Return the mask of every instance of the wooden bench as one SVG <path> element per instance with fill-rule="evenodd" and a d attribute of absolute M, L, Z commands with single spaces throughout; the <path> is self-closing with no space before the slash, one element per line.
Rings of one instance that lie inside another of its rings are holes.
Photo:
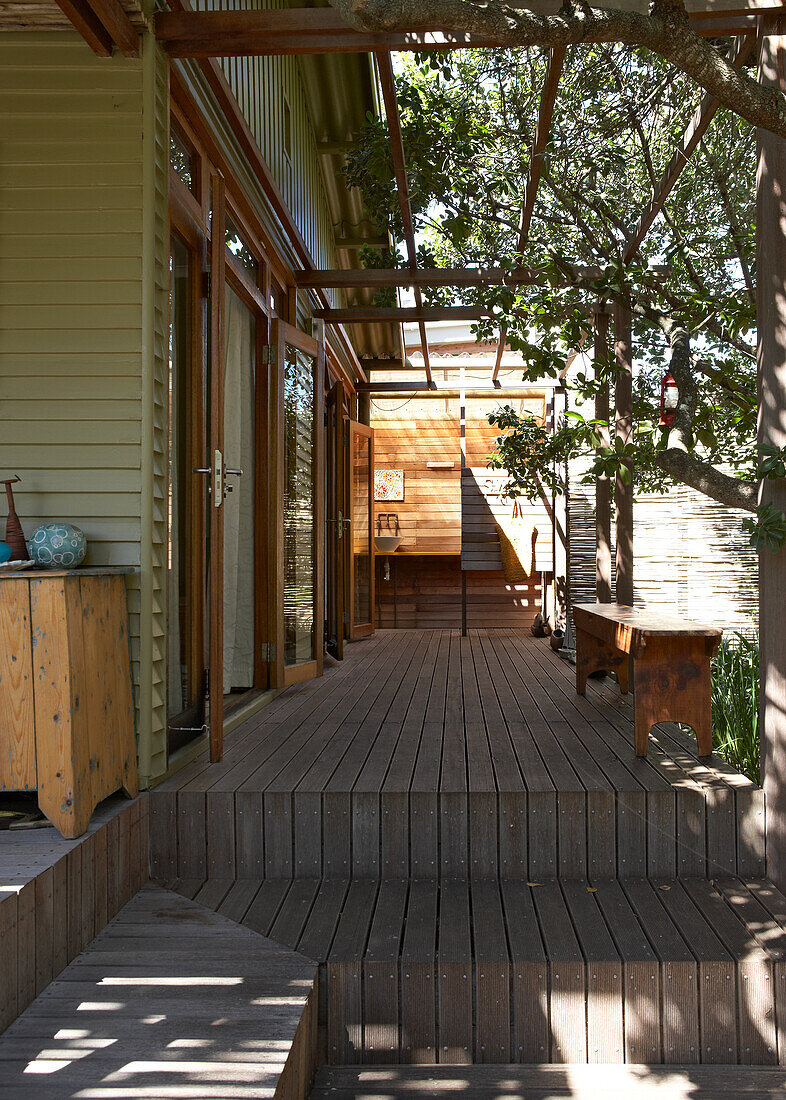
<path fill-rule="evenodd" d="M 632 657 L 634 685 L 634 731 L 636 756 L 646 756 L 651 725 L 664 721 L 677 721 L 690 725 L 696 733 L 699 757 L 712 754 L 712 735 L 710 677 L 710 660 L 718 650 L 722 631 L 680 618 L 619 604 L 576 604 L 573 609 L 576 632 L 576 691 L 585 695 L 587 676 L 596 671 L 615 671 L 623 694 L 629 691 L 629 664 Z"/>

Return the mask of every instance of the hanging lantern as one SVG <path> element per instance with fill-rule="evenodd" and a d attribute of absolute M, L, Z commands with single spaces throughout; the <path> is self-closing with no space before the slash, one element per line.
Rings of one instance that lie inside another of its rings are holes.
<path fill-rule="evenodd" d="M 672 427 L 674 420 L 679 398 L 679 392 L 677 384 L 670 372 L 666 372 L 661 382 L 660 407 L 660 414 L 659 427 Z"/>

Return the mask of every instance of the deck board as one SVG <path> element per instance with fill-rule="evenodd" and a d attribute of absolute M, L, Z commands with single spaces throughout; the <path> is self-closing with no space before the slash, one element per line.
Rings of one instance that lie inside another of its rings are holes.
<path fill-rule="evenodd" d="M 89 1095 L 221 1096 L 273 1097 L 284 1072 L 292 1072 L 295 1063 L 313 1067 L 316 1051 L 301 1049 L 308 1032 L 299 1026 L 304 1015 L 312 1011 L 316 964 L 169 890 L 148 886 L 142 889 L 76 959 L 48 986 L 0 1038 L 0 1091 L 4 1096 L 42 1098 Z M 217 904 L 220 890 L 207 884 L 202 893 Z"/>
<path fill-rule="evenodd" d="M 154 868 L 165 878 L 369 876 L 398 877 L 522 875 L 531 879 L 727 875 L 764 876 L 763 791 L 715 757 L 699 760 L 693 735 L 666 723 L 654 728 L 646 759 L 634 756 L 632 699 L 621 696 L 612 679 L 590 681 L 585 697 L 575 695 L 575 670 L 541 639 L 511 630 L 474 630 L 464 639 L 457 631 L 389 630 L 348 646 L 345 659 L 319 679 L 288 689 L 228 737 L 224 762 L 210 766 L 205 755 L 151 793 Z"/>

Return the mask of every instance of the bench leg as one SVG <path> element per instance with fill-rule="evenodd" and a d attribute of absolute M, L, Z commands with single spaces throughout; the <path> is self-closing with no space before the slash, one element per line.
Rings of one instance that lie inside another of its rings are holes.
<path fill-rule="evenodd" d="M 696 733 L 699 756 L 711 755 L 712 749 L 712 736 L 709 658 L 693 638 L 681 643 L 675 638 L 649 642 L 643 655 L 634 661 L 634 735 L 636 756 L 646 756 L 649 734 L 653 725 L 664 721 L 681 722 L 690 725 Z"/>
<path fill-rule="evenodd" d="M 576 630 L 576 690 L 579 695 L 585 695 L 587 678 L 592 673 L 599 671 L 612 671 L 617 674 L 622 693 L 627 694 L 629 688 L 628 675 L 628 655 L 622 651 L 581 629 Z"/>

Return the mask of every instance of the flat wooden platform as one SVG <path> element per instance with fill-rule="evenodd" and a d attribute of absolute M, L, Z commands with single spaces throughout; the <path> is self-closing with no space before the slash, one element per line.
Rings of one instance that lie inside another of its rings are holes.
<path fill-rule="evenodd" d="M 596 1100 L 600 1095 L 615 1100 L 728 1100 L 732 1097 L 759 1100 L 786 1095 L 786 1071 L 760 1067 L 627 1067 L 599 1066 L 508 1066 L 504 1067 L 464 1066 L 429 1069 L 395 1066 L 360 1069 L 349 1067 L 323 1067 L 318 1074 L 310 1100 L 408 1100 L 413 1097 L 450 1097 L 481 1100 Z"/>
<path fill-rule="evenodd" d="M 382 880 L 356 879 L 175 882 L 173 888 L 247 927 L 321 962 L 321 1017 L 325 1030 L 320 1060 L 332 1063 L 719 1063 L 786 1064 L 786 899 L 768 882 L 730 878 L 657 881 L 503 880 Z"/>
<path fill-rule="evenodd" d="M 0 1032 L 75 958 L 148 878 L 148 797 L 145 793 L 132 801 L 120 795 L 111 797 L 97 808 L 85 833 L 77 839 L 65 839 L 53 828 L 0 832 Z"/>
<path fill-rule="evenodd" d="M 211 765 L 205 754 L 151 793 L 151 847 L 153 875 L 166 878 L 329 876 L 427 877 L 435 875 L 625 877 L 720 874 L 765 875 L 764 792 L 715 757 L 698 760 L 695 739 L 672 724 L 654 728 L 647 760 L 634 756 L 632 706 L 613 682 L 590 681 L 586 698 L 575 695 L 575 668 L 552 652 L 547 641 L 511 631 L 474 631 L 464 640 L 455 631 L 385 631 L 347 647 L 345 661 L 317 680 L 290 688 L 228 738 L 223 763 Z"/>
<path fill-rule="evenodd" d="M 79 957 L 53 982 L 0 1038 L 0 1094 L 13 1100 L 63 1100 L 71 1096 L 112 1097 L 278 1097 L 289 1100 L 306 1096 L 315 1066 L 314 963 L 203 907 L 158 887 L 147 886 L 134 898 Z"/>

